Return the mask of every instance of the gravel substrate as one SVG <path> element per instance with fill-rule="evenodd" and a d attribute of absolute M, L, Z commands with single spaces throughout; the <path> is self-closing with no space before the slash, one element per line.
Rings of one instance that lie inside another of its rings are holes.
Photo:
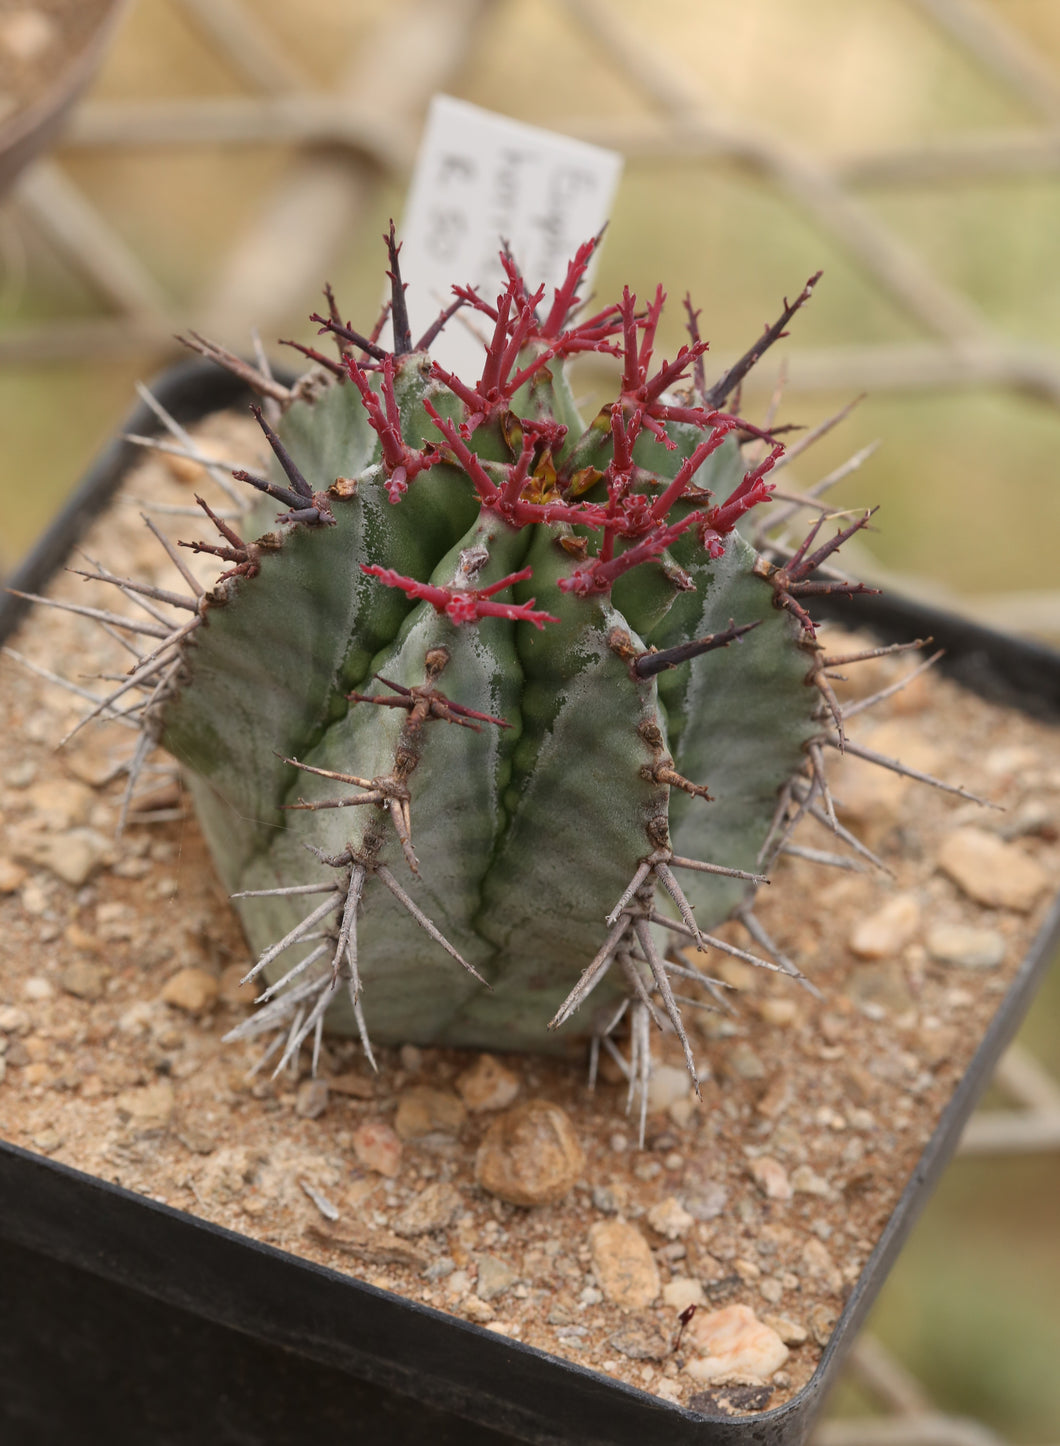
<path fill-rule="evenodd" d="M 830 774 L 840 816 L 893 872 L 828 869 L 796 856 L 782 859 L 758 909 L 767 929 L 821 991 L 820 1000 L 789 979 L 714 953 L 707 968 L 733 986 L 733 1014 L 696 1012 L 689 1022 L 704 1078 L 695 1100 L 674 1037 L 658 1037 L 646 1150 L 638 1151 L 617 1067 L 588 1093 L 584 1060 L 384 1048 L 373 1076 L 354 1042 L 330 1041 L 313 1080 L 306 1050 L 297 1075 L 248 1078 L 257 1046 L 220 1043 L 248 1009 L 247 952 L 177 781 L 163 770 L 120 843 L 112 837 L 122 782 L 107 775 L 134 735 L 110 723 L 84 732 L 60 753 L 53 747 L 77 716 L 78 701 L 7 656 L 0 661 L 0 1132 L 11 1141 L 218 1223 L 686 1404 L 725 1381 L 745 1387 L 742 1410 L 778 1405 L 806 1383 L 911 1169 L 1042 919 L 1060 863 L 1060 755 L 1056 730 L 988 704 L 929 673 L 851 724 L 851 737 L 1003 804 L 988 810 L 847 757 Z M 38 608 L 12 645 L 53 672 L 83 681 L 127 666 L 115 644 L 90 621 Z M 98 525 L 86 553 L 170 587 L 176 575 L 129 505 Z M 190 501 L 190 468 L 148 461 L 126 490 L 169 503 Z M 847 699 L 873 692 L 913 666 L 893 656 L 863 665 L 844 690 Z M 65 576 L 56 591 L 77 601 L 116 606 Z M 801 844 L 851 854 L 812 822 Z M 218 420 L 205 429 L 224 448 L 247 434 Z M 675 1351 L 678 1317 L 698 1307 Z M 720 932 L 744 948 L 750 940 L 733 924 Z M 850 643 L 829 630 L 832 651 Z"/>

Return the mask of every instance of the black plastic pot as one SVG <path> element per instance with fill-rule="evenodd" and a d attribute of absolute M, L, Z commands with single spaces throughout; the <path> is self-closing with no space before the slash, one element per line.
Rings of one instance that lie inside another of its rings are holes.
<path fill-rule="evenodd" d="M 498 1446 L 508 1442 L 577 1443 L 581 1446 L 795 1446 L 804 1441 L 853 1339 L 1023 1013 L 1060 937 L 1058 903 L 1014 980 L 966 1074 L 942 1117 L 846 1306 L 813 1379 L 790 1403 L 749 1418 L 708 1417 L 679 1408 L 580 1367 L 261 1244 L 0 1142 L 0 1437 L 6 1446 L 43 1446 L 65 1440 L 99 1441 L 111 1446 L 269 1446 L 350 1439 L 445 1446 Z M 944 666 L 971 688 L 1041 716 L 1060 717 L 1060 655 L 895 598 L 844 602 L 841 617 L 895 639 L 929 635 L 948 649 Z M 43 586 L 92 516 L 108 502 L 134 451 L 118 442 L 108 449 L 12 583 L 30 592 Z M 190 363 L 167 372 L 152 388 L 165 407 L 185 424 L 241 400 L 239 384 L 207 367 Z M 21 609 L 16 598 L 0 602 L 0 637 L 13 628 Z M 128 431 L 147 432 L 154 421 L 142 407 L 129 420 Z"/>

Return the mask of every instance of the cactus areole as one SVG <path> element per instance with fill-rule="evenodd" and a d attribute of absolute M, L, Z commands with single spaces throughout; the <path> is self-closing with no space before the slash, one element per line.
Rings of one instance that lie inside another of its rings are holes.
<path fill-rule="evenodd" d="M 461 380 L 430 360 L 430 335 L 412 344 L 391 227 L 392 353 L 331 316 L 315 318 L 338 345 L 339 361 L 302 347 L 318 366 L 281 401 L 256 412 L 272 452 L 268 475 L 234 474 L 262 495 L 243 520 L 231 525 L 205 508 L 221 539 L 187 544 L 227 564 L 180 636 L 179 658 L 148 712 L 149 732 L 187 767 L 199 815 L 222 878 L 236 898 L 266 992 L 238 1035 L 278 1030 L 274 1057 L 285 1059 L 323 1026 L 371 1041 L 553 1050 L 573 1037 L 604 1040 L 625 1016 L 645 1081 L 648 1022 L 669 1019 L 691 1064 L 680 996 L 715 990 L 697 950 L 710 926 L 747 907 L 780 838 L 776 821 L 826 728 L 828 691 L 804 594 L 857 588 L 808 578 L 853 528 L 778 564 L 765 560 L 734 526 L 771 494 L 769 475 L 784 449 L 722 406 L 750 365 L 809 294 L 813 281 L 737 367 L 708 389 L 695 317 L 689 305 L 690 341 L 667 363 L 653 359 L 663 291 L 644 306 L 632 295 L 584 318 L 577 291 L 595 243 L 582 247 L 549 303 L 504 255 L 508 285 L 494 303 L 463 287 L 454 294 L 486 336 L 481 377 Z M 576 409 L 565 366 L 581 352 L 608 353 L 621 368 L 617 399 L 585 425 Z"/>

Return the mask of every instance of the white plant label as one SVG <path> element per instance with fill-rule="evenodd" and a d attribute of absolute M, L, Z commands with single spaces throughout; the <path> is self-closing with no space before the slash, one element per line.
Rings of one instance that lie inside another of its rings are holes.
<path fill-rule="evenodd" d="M 491 305 L 507 282 L 497 256 L 503 241 L 508 243 L 532 293 L 541 282 L 550 288 L 561 283 L 576 248 L 601 230 L 607 220 L 624 161 L 620 154 L 510 119 L 449 96 L 434 98 L 409 191 L 401 234 L 401 265 L 414 340 L 424 332 L 451 301 L 453 284 L 473 284 Z M 482 338 L 488 334 L 488 319 L 466 307 L 451 320 L 431 347 L 432 355 L 449 369 L 476 380 L 482 368 Z"/>

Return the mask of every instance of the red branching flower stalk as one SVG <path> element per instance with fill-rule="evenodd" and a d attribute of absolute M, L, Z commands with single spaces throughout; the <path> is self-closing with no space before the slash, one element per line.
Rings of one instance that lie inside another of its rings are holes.
<path fill-rule="evenodd" d="M 427 601 L 440 613 L 445 613 L 454 623 L 476 622 L 484 617 L 497 617 L 530 622 L 539 629 L 547 622 L 559 622 L 553 615 L 533 609 L 535 598 L 522 605 L 492 602 L 495 594 L 531 576 L 531 568 L 526 568 L 482 589 L 460 589 L 424 583 L 401 575 L 394 570 L 375 565 L 361 564 L 361 571 L 375 577 L 387 586 L 401 588 L 411 599 Z"/>
<path fill-rule="evenodd" d="M 417 450 L 405 442 L 394 388 L 395 360 L 389 355 L 380 360 L 378 390 L 355 359 L 345 361 L 380 443 L 388 497 L 396 504 L 416 477 L 444 460 L 465 472 L 483 508 L 514 528 L 559 524 L 603 534 L 596 552 L 575 563 L 559 588 L 579 596 L 606 593 L 619 576 L 660 557 L 677 538 L 692 528 L 711 557 L 720 557 L 726 536 L 749 509 L 768 500 L 772 487 L 763 480 L 783 451 L 778 445 L 720 505 L 702 506 L 710 497 L 695 487 L 694 478 L 708 458 L 737 430 L 768 436 L 741 419 L 712 407 L 675 401 L 670 390 L 695 367 L 693 397 L 702 395 L 701 364 L 707 346 L 693 330 L 693 342 L 652 372 L 656 335 L 666 296 L 660 286 L 647 307 L 638 311 L 637 298 L 626 287 L 621 301 L 580 322 L 571 320 L 580 304 L 578 290 L 597 243 L 595 239 L 579 248 L 543 319 L 539 313 L 546 288 L 530 293 L 510 253 L 501 253 L 507 284 L 493 306 L 470 287 L 454 287 L 457 304 L 469 306 L 493 324 L 480 378 L 472 386 L 436 363 L 431 373 L 464 407 L 461 421 L 443 417 L 428 399 L 422 403 L 441 440 Z M 605 481 L 608 502 L 579 500 L 554 460 L 564 446 L 567 428 L 553 419 L 519 415 L 515 398 L 553 361 L 586 351 L 606 352 L 622 359 L 620 395 L 610 410 L 611 458 L 604 472 L 588 473 Z M 524 618 L 539 627 L 550 617 L 527 606 L 494 604 L 488 600 L 522 573 L 489 590 L 447 589 L 403 578 L 389 569 L 365 568 L 380 580 L 428 602 L 458 622 L 492 615 Z M 675 422 L 701 429 L 705 434 L 668 483 L 654 496 L 646 488 L 658 485 L 653 474 L 634 461 L 634 449 L 643 431 L 669 451 L 677 446 L 666 425 Z M 474 443 L 476 431 L 494 421 L 501 423 L 512 455 L 508 462 L 484 461 Z M 674 517 L 675 506 L 697 503 Z"/>

